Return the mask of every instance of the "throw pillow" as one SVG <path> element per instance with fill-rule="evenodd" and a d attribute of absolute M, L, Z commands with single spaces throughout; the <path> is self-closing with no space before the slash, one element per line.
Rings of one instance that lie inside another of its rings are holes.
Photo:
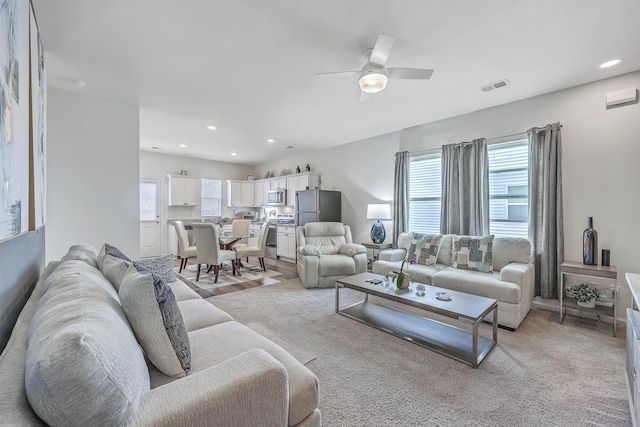
<path fill-rule="evenodd" d="M 476 236 L 462 236 L 454 235 L 453 240 L 453 245 L 452 264 L 454 268 L 484 272 L 493 272 L 492 250 L 494 235 L 478 237 Z"/>
<path fill-rule="evenodd" d="M 157 274 L 153 273 L 134 263 L 127 270 L 121 284 L 119 292 L 122 305 L 133 330 L 140 344 L 151 363 L 166 375 L 174 377 L 185 377 L 191 369 L 191 355 L 190 344 L 185 325 L 175 297 L 170 287 Z"/>
<path fill-rule="evenodd" d="M 156 274 L 166 282 L 172 282 L 176 280 L 173 268 L 173 255 L 169 254 L 164 256 L 152 258 L 144 258 L 133 262 L 136 267 L 141 266 L 152 273 Z"/>
<path fill-rule="evenodd" d="M 422 246 L 416 260 L 418 264 L 426 265 L 428 266 L 435 265 L 436 263 L 439 250 L 443 235 L 435 235 L 433 236 L 425 236 L 422 240 Z"/>
<path fill-rule="evenodd" d="M 105 242 L 97 258 L 97 265 L 99 269 L 103 274 L 111 283 L 116 290 L 118 291 L 124 275 L 132 261 L 117 248 L 106 243 Z"/>
<path fill-rule="evenodd" d="M 426 235 L 421 233 L 414 233 L 411 242 L 407 251 L 406 260 L 408 262 L 416 261 L 418 257 L 423 246 L 424 246 L 423 239 Z"/>

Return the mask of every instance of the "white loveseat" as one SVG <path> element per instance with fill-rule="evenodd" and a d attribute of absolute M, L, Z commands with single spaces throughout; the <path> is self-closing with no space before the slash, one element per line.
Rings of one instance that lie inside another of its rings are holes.
<path fill-rule="evenodd" d="M 166 282 L 163 295 L 168 296 L 167 285 L 171 290 L 174 308 L 177 303 L 190 345 L 189 367 L 178 377 L 166 375 L 150 361 L 149 347 L 145 347 L 125 303 L 124 287 L 137 292 L 139 287 L 136 281 L 132 287 L 124 283 L 136 274 L 136 268 L 109 261 L 89 245 L 76 245 L 61 260 L 48 264 L 18 319 L 9 341 L 0 358 L 0 426 L 83 425 L 172 426 L 258 426 L 321 426 L 321 417 L 318 408 L 318 379 L 311 371 L 281 347 L 236 321 L 228 314 L 198 296 L 190 287 L 180 280 Z M 143 323 L 151 323 L 146 306 L 141 309 Z M 110 280 L 116 276 L 124 277 L 119 288 Z M 156 275 L 140 274 L 143 279 L 153 277 L 153 285 L 157 291 Z M 161 336 L 151 343 L 161 342 Z"/>
<path fill-rule="evenodd" d="M 335 280 L 347 276 L 365 272 L 367 267 L 366 247 L 353 243 L 350 227 L 339 222 L 312 222 L 296 228 L 297 242 L 297 272 L 305 288 L 323 288 L 335 286 Z"/>
<path fill-rule="evenodd" d="M 443 235 L 441 241 L 435 265 L 405 264 L 405 271 L 408 271 L 413 281 L 439 287 L 496 299 L 498 303 L 498 324 L 511 329 L 516 329 L 531 309 L 534 296 L 534 268 L 530 242 L 526 239 L 512 238 L 494 238 L 492 245 L 492 259 L 493 271 L 487 272 L 466 270 L 453 267 L 453 235 Z M 373 273 L 384 275 L 391 271 L 398 271 L 408 252 L 414 238 L 414 232 L 403 233 L 398 237 L 397 248 L 381 252 L 378 259 L 373 265 Z"/>

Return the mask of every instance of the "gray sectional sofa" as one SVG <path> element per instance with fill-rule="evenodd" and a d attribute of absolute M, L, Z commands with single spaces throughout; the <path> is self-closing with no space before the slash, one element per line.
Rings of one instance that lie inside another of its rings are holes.
<path fill-rule="evenodd" d="M 19 318 L 7 345 L 0 358 L 0 425 L 21 426 L 62 425 L 194 426 L 201 425 L 234 426 L 321 426 L 321 416 L 318 407 L 318 379 L 312 372 L 281 347 L 236 321 L 228 314 L 201 298 L 183 282 L 176 280 L 166 282 L 163 289 L 157 274 L 147 274 L 134 263 L 124 263 L 88 245 L 75 245 L 62 259 L 47 266 Z M 163 302 L 180 309 L 166 318 L 159 318 L 158 307 Z M 167 337 L 170 326 L 187 332 L 178 343 Z M 173 322 L 166 329 L 145 329 L 159 319 Z M 155 347 L 168 346 L 169 354 L 157 353 Z M 171 372 L 170 376 L 155 365 Z"/>
<path fill-rule="evenodd" d="M 483 272 L 454 267 L 454 235 L 443 235 L 437 252 L 435 265 L 405 264 L 405 271 L 408 271 L 413 281 L 439 287 L 496 299 L 498 303 L 498 324 L 511 329 L 516 329 L 531 309 L 534 296 L 534 268 L 530 242 L 526 239 L 510 238 L 496 238 L 492 240 L 491 271 Z M 381 252 L 378 259 L 373 265 L 373 272 L 382 275 L 399 270 L 410 249 L 413 241 L 415 245 L 414 233 L 408 232 L 398 236 L 397 248 Z"/>

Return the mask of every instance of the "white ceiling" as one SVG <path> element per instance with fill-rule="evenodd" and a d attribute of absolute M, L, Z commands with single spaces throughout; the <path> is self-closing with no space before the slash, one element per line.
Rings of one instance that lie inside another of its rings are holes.
<path fill-rule="evenodd" d="M 49 86 L 140 107 L 140 149 L 190 156 L 251 165 L 266 162 L 293 151 L 330 147 L 640 69 L 640 0 L 486 0 L 413 1 L 333 0 L 185 0 L 180 2 L 161 0 L 32 0 L 46 55 Z M 431 80 L 391 80 L 384 91 L 374 95 L 369 102 L 360 103 L 357 78 L 331 78 L 314 76 L 320 72 L 359 70 L 365 62 L 362 55 L 382 33 L 397 38 L 386 66 L 435 69 Z M 510 86 L 482 94 L 478 87 L 506 78 Z M 605 70 L 597 68 L 605 59 L 623 58 L 621 65 Z M 84 89 L 74 87 L 74 78 L 86 81 Z M 216 124 L 218 131 L 207 130 L 206 124 Z"/>

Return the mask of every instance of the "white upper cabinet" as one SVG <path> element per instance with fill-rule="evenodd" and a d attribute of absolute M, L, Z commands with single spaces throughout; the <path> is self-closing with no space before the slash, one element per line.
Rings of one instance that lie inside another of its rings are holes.
<path fill-rule="evenodd" d="M 182 176 L 168 175 L 168 206 L 195 206 L 200 204 L 200 179 L 196 178 L 189 178 Z"/>
<path fill-rule="evenodd" d="M 285 189 L 287 184 L 287 178 L 285 177 L 279 177 L 277 178 L 272 178 L 270 181 L 270 188 L 273 189 Z"/>
<path fill-rule="evenodd" d="M 259 207 L 268 206 L 268 192 L 270 189 L 270 180 L 266 179 L 264 180 L 259 180 L 254 182 L 255 187 L 254 188 L 254 206 Z"/>
<path fill-rule="evenodd" d="M 319 188 L 320 182 L 320 176 L 316 174 L 310 173 L 301 173 L 303 174 L 298 174 L 287 177 L 287 182 L 286 186 L 287 190 L 287 205 L 292 206 L 295 204 L 295 192 L 308 189 L 315 189 Z"/>
<path fill-rule="evenodd" d="M 227 207 L 250 207 L 254 206 L 254 181 L 237 181 L 227 180 Z"/>

